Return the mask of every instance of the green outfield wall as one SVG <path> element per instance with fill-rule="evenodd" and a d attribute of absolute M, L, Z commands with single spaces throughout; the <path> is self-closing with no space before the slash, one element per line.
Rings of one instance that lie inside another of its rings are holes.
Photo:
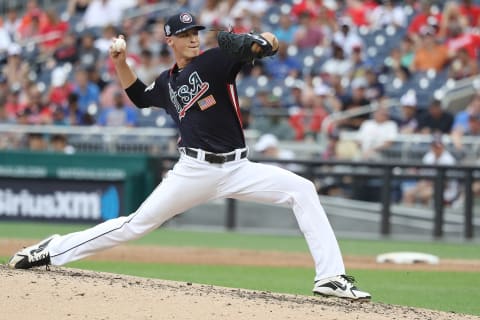
<path fill-rule="evenodd" d="M 50 152 L 0 151 L 0 219 L 7 220 L 61 220 L 84 221 L 100 221 L 127 214 L 135 210 L 138 206 L 153 189 L 156 183 L 157 165 L 158 160 L 145 155 L 117 154 L 81 153 L 69 155 Z"/>

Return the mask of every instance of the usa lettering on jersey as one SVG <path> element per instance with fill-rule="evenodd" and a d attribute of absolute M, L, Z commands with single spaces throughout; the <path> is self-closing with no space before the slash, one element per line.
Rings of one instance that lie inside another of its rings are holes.
<path fill-rule="evenodd" d="M 176 90 L 173 89 L 170 83 L 168 84 L 169 90 L 169 95 L 171 101 L 175 107 L 178 114 L 180 120 L 185 117 L 187 111 L 206 93 L 210 86 L 208 82 L 203 82 L 197 72 L 193 72 L 188 79 L 188 83 L 181 86 Z"/>

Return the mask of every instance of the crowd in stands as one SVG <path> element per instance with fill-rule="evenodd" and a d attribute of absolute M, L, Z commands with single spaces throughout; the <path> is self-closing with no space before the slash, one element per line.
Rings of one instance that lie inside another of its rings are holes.
<path fill-rule="evenodd" d="M 28 0 L 23 7 L 10 7 L 0 18 L 0 123 L 33 124 L 121 126 L 152 126 L 173 127 L 174 123 L 160 111 L 142 113 L 134 107 L 118 83 L 108 53 L 111 38 L 119 34 L 125 35 L 128 44 L 129 62 L 144 83 L 151 83 L 159 73 L 173 66 L 173 56 L 164 41 L 163 22 L 172 10 L 190 10 L 210 31 L 201 33 L 203 50 L 216 46 L 215 30 L 230 30 L 234 32 L 271 31 L 277 35 L 280 43 L 277 56 L 247 65 L 237 78 L 244 128 L 257 130 L 262 134 L 273 134 L 277 140 L 315 140 L 323 129 L 330 134 L 323 159 L 351 158 L 374 159 L 391 146 L 397 134 L 406 133 L 451 135 L 457 154 L 461 154 L 463 135 L 480 136 L 480 92 L 474 95 L 469 105 L 461 106 L 461 113 L 452 113 L 442 107 L 441 101 L 434 94 L 448 79 L 461 80 L 478 74 L 480 39 L 480 6 L 472 0 L 443 1 L 425 0 L 414 1 L 376 0 L 221 0 L 179 1 L 132 0 L 88 0 L 50 1 L 56 5 L 42 6 L 35 0 Z M 380 106 L 376 112 L 366 112 L 325 125 L 324 120 L 333 113 L 358 110 L 373 103 Z M 358 144 L 338 147 L 338 138 L 341 131 L 358 131 Z"/>

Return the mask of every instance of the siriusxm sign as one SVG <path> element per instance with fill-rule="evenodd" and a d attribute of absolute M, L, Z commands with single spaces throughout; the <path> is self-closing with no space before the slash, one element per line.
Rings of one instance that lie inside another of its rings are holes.
<path fill-rule="evenodd" d="M 41 189 L 38 185 L 28 189 L 25 185 L 19 189 L 7 188 L 0 186 L 0 217 L 9 218 L 53 219 L 72 220 L 106 220 L 118 217 L 120 212 L 120 199 L 117 186 L 111 185 L 107 185 L 100 188 L 94 184 L 73 187 L 74 185 L 65 185 L 56 182 L 45 185 Z"/>

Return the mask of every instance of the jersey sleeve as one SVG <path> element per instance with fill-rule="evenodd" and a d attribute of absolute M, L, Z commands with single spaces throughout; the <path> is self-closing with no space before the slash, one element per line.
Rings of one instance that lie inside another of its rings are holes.
<path fill-rule="evenodd" d="M 222 79 L 226 74 L 226 77 L 225 81 L 229 82 L 233 82 L 236 76 L 241 69 L 246 63 L 246 62 L 238 57 L 233 56 L 229 54 L 225 51 L 220 48 L 215 48 L 208 50 L 208 58 L 206 59 L 211 67 L 211 70 L 216 70 L 217 76 Z"/>
<path fill-rule="evenodd" d="M 131 100 L 138 108 L 159 107 L 164 106 L 162 91 L 160 87 L 161 85 L 158 77 L 151 85 L 147 86 L 139 79 L 138 79 L 129 87 L 125 89 L 128 96 Z"/>

